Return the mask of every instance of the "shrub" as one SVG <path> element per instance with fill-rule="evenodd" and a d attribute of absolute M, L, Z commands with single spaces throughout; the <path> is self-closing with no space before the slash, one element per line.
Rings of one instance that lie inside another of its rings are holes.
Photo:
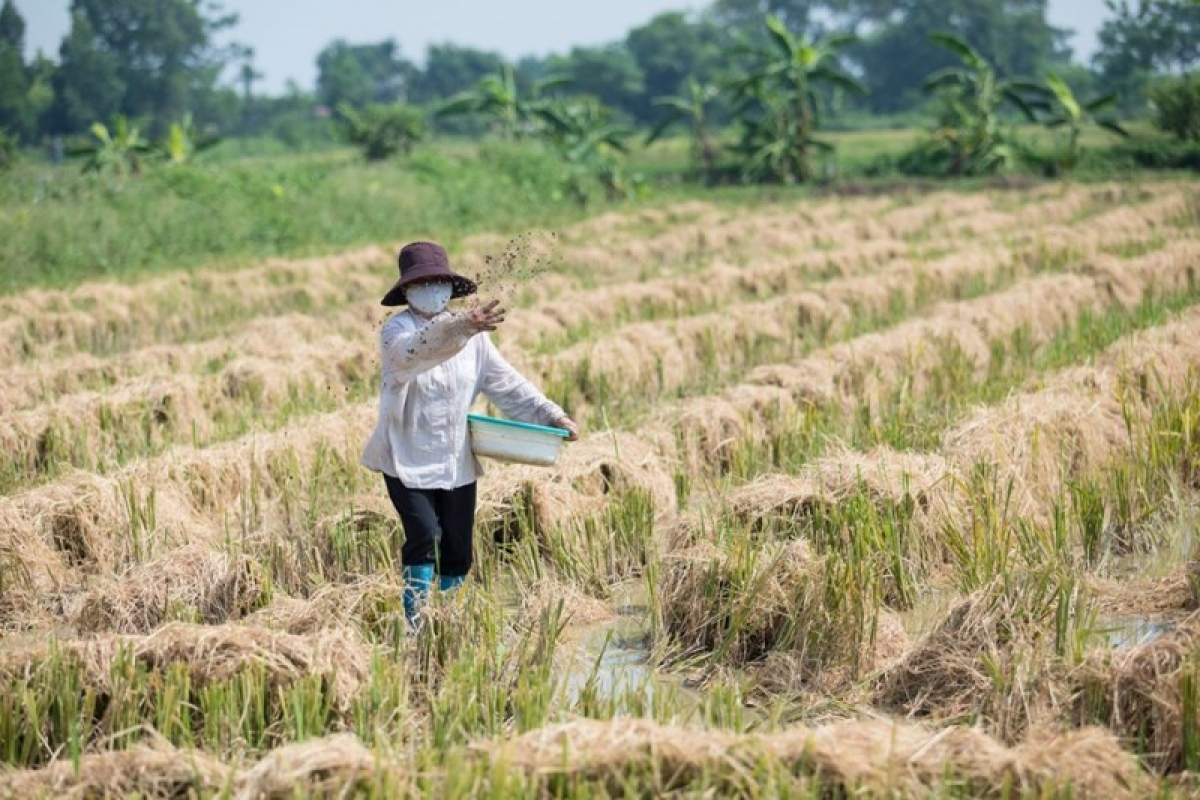
<path fill-rule="evenodd" d="M 1118 164 L 1136 168 L 1169 170 L 1188 169 L 1200 172 L 1200 142 L 1184 142 L 1158 137 L 1146 137 L 1131 140 L 1114 145 L 1109 151 L 1110 159 Z"/>
<path fill-rule="evenodd" d="M 407 154 L 426 136 L 427 124 L 424 114 L 418 109 L 403 104 L 381 105 L 370 106 L 360 111 L 344 104 L 338 110 L 342 120 L 342 133 L 347 141 L 361 148 L 368 161 L 382 161 L 399 154 Z"/>
<path fill-rule="evenodd" d="M 1151 87 L 1149 95 L 1155 111 L 1154 122 L 1159 129 L 1173 135 L 1182 141 L 1200 142 L 1200 74 L 1192 73 L 1187 75 L 1160 79 Z"/>
<path fill-rule="evenodd" d="M 6 129 L 0 128 L 0 171 L 9 169 L 15 161 L 18 153 L 18 141 L 16 135 Z"/>

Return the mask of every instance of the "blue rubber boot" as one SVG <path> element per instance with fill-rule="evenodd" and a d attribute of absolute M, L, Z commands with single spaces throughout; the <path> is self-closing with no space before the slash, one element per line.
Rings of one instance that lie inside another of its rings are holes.
<path fill-rule="evenodd" d="M 439 590 L 446 592 L 453 591 L 462 586 L 466 579 L 466 575 L 458 576 L 444 576 L 439 576 Z"/>
<path fill-rule="evenodd" d="M 420 613 L 427 601 L 432 585 L 434 573 L 434 568 L 432 564 L 407 567 L 403 569 L 404 584 L 403 595 L 403 604 L 406 619 L 410 627 L 414 628 L 418 625 Z"/>

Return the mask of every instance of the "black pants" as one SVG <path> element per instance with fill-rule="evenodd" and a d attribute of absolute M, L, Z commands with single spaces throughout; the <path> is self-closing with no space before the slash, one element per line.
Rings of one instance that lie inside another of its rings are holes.
<path fill-rule="evenodd" d="M 398 479 L 384 474 L 385 481 L 390 499 L 401 519 L 405 534 L 401 555 L 402 566 L 408 567 L 433 564 L 439 576 L 458 577 L 467 575 L 473 563 L 473 532 L 476 503 L 476 482 L 451 490 L 429 490 L 408 488 Z"/>

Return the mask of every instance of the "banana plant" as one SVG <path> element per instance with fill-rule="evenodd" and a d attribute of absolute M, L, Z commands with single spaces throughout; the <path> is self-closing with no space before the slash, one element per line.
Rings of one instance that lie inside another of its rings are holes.
<path fill-rule="evenodd" d="M 702 83 L 690 78 L 685 85 L 685 90 L 681 95 L 656 97 L 652 103 L 656 106 L 666 108 L 668 113 L 647 136 L 645 144 L 650 145 L 677 123 L 686 122 L 690 130 L 693 162 L 699 164 L 710 181 L 716 175 L 717 163 L 717 150 L 708 124 L 708 107 L 719 95 L 719 90 L 715 85 Z"/>
<path fill-rule="evenodd" d="M 1066 130 L 1066 146 L 1054 166 L 1057 170 L 1068 171 L 1077 165 L 1082 148 L 1080 142 L 1083 127 L 1087 124 L 1094 124 L 1121 137 L 1128 137 L 1129 133 L 1112 116 L 1097 116 L 1116 106 L 1118 99 L 1114 92 L 1084 103 L 1080 101 L 1067 83 L 1053 72 L 1043 77 L 1043 82 L 1016 82 L 1013 87 L 1030 97 L 1029 105 L 1036 113 L 1044 115 L 1041 123 L 1052 130 Z"/>
<path fill-rule="evenodd" d="M 1031 121 L 1036 121 L 1033 110 L 1021 94 L 1019 82 L 998 79 L 994 69 L 984 56 L 959 37 L 948 33 L 932 33 L 929 40 L 957 54 L 962 64 L 940 70 L 929 76 L 924 83 L 925 91 L 939 95 L 944 101 L 938 127 L 934 134 L 935 143 L 945 148 L 949 155 L 949 173 L 956 176 L 988 174 L 998 171 L 1014 159 L 1010 139 L 1002 129 L 1001 110 L 1008 105 L 1014 106 Z"/>
<path fill-rule="evenodd" d="M 151 144 L 143 138 L 138 127 L 129 123 L 124 115 L 115 115 L 111 129 L 102 122 L 93 123 L 90 129 L 93 140 L 67 151 L 69 156 L 86 158 L 82 171 L 87 173 L 123 175 L 127 173 L 136 176 L 140 174 L 143 157 L 153 152 Z"/>
<path fill-rule="evenodd" d="M 790 32 L 778 17 L 771 15 L 766 20 L 769 36 L 765 46 L 747 51 L 756 66 L 732 83 L 735 117 L 741 129 L 740 139 L 734 150 L 743 157 L 743 176 L 748 179 L 789 182 L 806 181 L 812 177 L 811 155 L 814 150 L 829 151 L 833 146 L 814 137 L 821 123 L 824 102 L 822 90 L 827 87 L 860 94 L 866 91 L 859 82 L 839 68 L 837 61 L 841 49 L 858 40 L 853 35 L 837 34 L 815 41 L 806 41 Z"/>
<path fill-rule="evenodd" d="M 172 123 L 166 135 L 158 144 L 158 153 L 170 164 L 181 164 L 189 162 L 198 154 L 216 145 L 220 141 L 218 137 L 206 136 L 197 133 L 191 114 L 187 114 L 178 122 Z"/>
<path fill-rule="evenodd" d="M 634 132 L 630 128 L 613 121 L 610 110 L 590 97 L 549 103 L 538 108 L 535 113 L 545 127 L 545 134 L 569 164 L 573 164 L 581 177 L 588 176 L 599 180 L 610 200 L 628 196 L 632 189 L 621 168 L 619 158 L 629 153 L 627 142 Z M 586 192 L 576 191 L 580 203 L 586 203 Z"/>
<path fill-rule="evenodd" d="M 527 97 L 523 97 L 517 84 L 515 73 L 511 66 L 505 64 L 498 73 L 485 76 L 471 89 L 451 97 L 438 107 L 435 113 L 440 117 L 448 117 L 479 114 L 490 117 L 494 128 L 504 138 L 519 138 L 528 133 L 539 109 L 545 107 L 547 93 L 568 83 L 567 79 L 560 77 L 548 78 L 534 84 Z"/>

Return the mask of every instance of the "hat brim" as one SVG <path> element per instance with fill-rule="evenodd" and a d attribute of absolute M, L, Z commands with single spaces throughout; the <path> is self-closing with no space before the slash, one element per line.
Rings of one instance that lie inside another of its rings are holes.
<path fill-rule="evenodd" d="M 381 305 L 390 307 L 407 305 L 406 289 L 415 284 L 425 282 L 450 280 L 452 287 L 451 299 L 455 299 L 475 294 L 478 288 L 475 282 L 456 273 L 432 275 L 406 280 L 402 278 L 387 292 L 381 301 Z"/>

